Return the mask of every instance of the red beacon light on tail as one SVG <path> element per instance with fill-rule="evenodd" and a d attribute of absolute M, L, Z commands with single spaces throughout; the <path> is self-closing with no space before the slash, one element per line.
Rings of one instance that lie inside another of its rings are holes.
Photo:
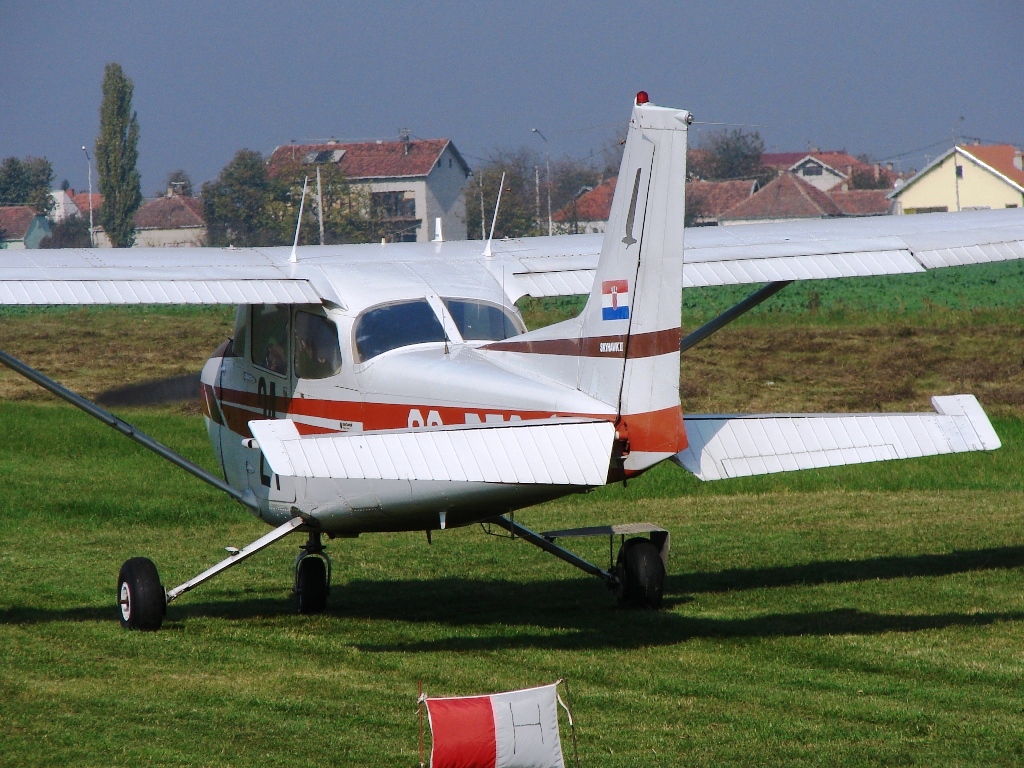
<path fill-rule="evenodd" d="M 649 97 L 646 91 L 640 90 L 636 96 L 635 103 L 637 106 L 649 103 Z"/>

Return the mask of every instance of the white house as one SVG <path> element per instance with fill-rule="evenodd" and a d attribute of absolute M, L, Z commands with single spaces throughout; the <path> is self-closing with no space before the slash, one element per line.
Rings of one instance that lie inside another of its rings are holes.
<path fill-rule="evenodd" d="M 443 238 L 447 240 L 465 240 L 467 235 L 464 187 L 471 170 L 449 139 L 424 140 L 403 138 L 397 141 L 343 142 L 332 141 L 318 144 L 293 144 L 278 146 L 271 155 L 268 164 L 271 172 L 293 163 L 309 166 L 311 178 L 318 164 L 335 164 L 353 185 L 368 187 L 371 216 L 387 221 L 396 241 L 421 242 L 438 238 L 436 220 L 440 219 Z"/>

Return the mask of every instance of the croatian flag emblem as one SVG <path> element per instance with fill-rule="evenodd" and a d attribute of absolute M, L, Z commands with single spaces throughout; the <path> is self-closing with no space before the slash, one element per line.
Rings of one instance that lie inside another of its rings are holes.
<path fill-rule="evenodd" d="M 615 320 L 630 319 L 628 280 L 610 280 L 602 282 L 602 320 Z"/>

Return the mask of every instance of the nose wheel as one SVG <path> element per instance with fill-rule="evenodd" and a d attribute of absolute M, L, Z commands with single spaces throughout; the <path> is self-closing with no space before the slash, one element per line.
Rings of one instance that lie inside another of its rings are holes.
<path fill-rule="evenodd" d="M 330 589 L 330 583 L 332 568 L 330 559 L 325 552 L 320 532 L 310 532 L 307 542 L 300 547 L 300 552 L 295 561 L 295 582 L 294 591 L 296 595 L 299 614 L 309 614 L 322 612 L 325 608 Z"/>

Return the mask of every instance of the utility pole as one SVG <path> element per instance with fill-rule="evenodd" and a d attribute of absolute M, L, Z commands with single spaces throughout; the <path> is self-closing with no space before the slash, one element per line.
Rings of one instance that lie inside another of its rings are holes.
<path fill-rule="evenodd" d="M 551 204 L 551 183 L 549 153 L 549 143 L 545 136 L 540 132 L 538 128 L 532 128 L 532 132 L 536 133 L 545 143 L 545 154 L 546 174 L 547 196 L 548 220 L 548 235 L 552 236 L 553 230 Z"/>
<path fill-rule="evenodd" d="M 539 176 L 539 167 L 535 166 L 535 218 L 537 231 L 539 232 L 541 227 L 540 208 L 540 199 Z"/>
<path fill-rule="evenodd" d="M 484 200 L 483 179 L 482 175 L 479 176 L 480 198 L 481 228 L 481 240 L 485 239 L 486 225 L 485 217 Z"/>
<path fill-rule="evenodd" d="M 82 149 L 87 159 L 88 173 L 89 203 L 89 231 L 90 247 L 95 247 L 94 238 L 93 204 L 92 181 L 91 169 L 92 167 L 91 159 L 85 145 L 83 145 Z"/>
<path fill-rule="evenodd" d="M 961 208 L 959 186 L 959 182 L 963 175 L 963 167 L 958 163 L 957 152 L 957 128 L 963 122 L 964 118 L 962 115 L 953 125 L 952 134 L 953 158 L 955 177 L 956 211 L 960 212 Z"/>

